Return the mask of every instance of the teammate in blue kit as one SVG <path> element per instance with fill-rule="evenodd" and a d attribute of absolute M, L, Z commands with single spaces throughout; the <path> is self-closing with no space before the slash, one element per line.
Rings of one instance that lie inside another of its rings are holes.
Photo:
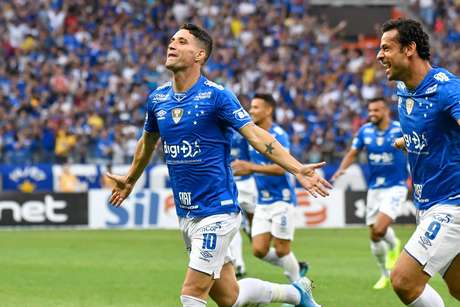
<path fill-rule="evenodd" d="M 286 276 L 292 281 L 297 280 L 306 273 L 306 264 L 302 262 L 302 270 L 294 254 L 291 250 L 291 243 L 294 237 L 295 225 L 295 212 L 294 207 L 296 200 L 295 193 L 291 179 L 284 169 L 271 161 L 265 156 L 250 147 L 249 151 L 250 161 L 244 160 L 235 160 L 232 165 L 235 175 L 254 175 L 258 192 L 258 201 L 254 213 L 252 228 L 252 242 L 253 252 L 255 256 L 269 263 L 283 268 Z M 276 110 L 276 102 L 271 94 L 256 93 L 251 102 L 250 114 L 255 124 L 268 132 L 288 151 L 290 146 L 288 135 L 280 126 L 272 121 Z M 272 241 L 274 247 L 270 247 Z"/>
<path fill-rule="evenodd" d="M 391 275 L 392 286 L 402 301 L 407 305 L 415 307 L 437 307 L 444 306 L 442 298 L 427 282 L 437 271 L 441 274 L 447 285 L 452 296 L 460 301 L 460 111 L 460 79 L 445 69 L 430 66 L 430 54 L 429 37 L 423 30 L 421 24 L 416 21 L 408 19 L 389 20 L 383 24 L 380 48 L 377 58 L 385 68 L 385 72 L 389 80 L 397 81 L 398 108 L 403 137 L 395 142 L 398 147 L 404 147 L 407 152 L 413 183 L 413 193 L 415 204 L 418 210 L 418 226 L 402 252 Z"/>
<path fill-rule="evenodd" d="M 249 175 L 245 175 L 241 176 L 234 176 L 234 178 L 238 192 L 238 203 L 243 212 L 243 220 L 242 227 L 245 233 L 246 233 L 250 236 L 252 221 L 257 199 L 257 190 L 253 176 Z M 237 231 L 230 245 L 230 249 L 231 253 L 234 258 L 234 264 L 237 278 L 243 277 L 246 273 L 245 263 L 243 257 L 243 243 L 240 231 Z M 237 160 L 243 160 L 245 161 L 249 160 L 249 145 L 247 141 L 243 136 L 236 132 L 235 131 L 232 138 L 231 155 L 232 161 Z"/>
<path fill-rule="evenodd" d="M 361 127 L 353 141 L 351 148 L 344 157 L 332 180 L 337 180 L 353 162 L 362 149 L 366 149 L 370 172 L 369 189 L 367 194 L 366 219 L 366 225 L 370 226 L 371 251 L 374 256 L 381 271 L 381 277 L 373 287 L 376 290 L 386 288 L 390 283 L 390 271 L 394 266 L 399 255 L 401 247 L 401 243 L 390 226 L 399 215 L 401 204 L 405 201 L 407 194 L 407 165 L 405 154 L 393 146 L 394 141 L 402 135 L 399 122 L 391 120 L 389 108 L 383 98 L 374 98 L 368 102 L 368 112 L 370 123 L 366 123 Z"/>
<path fill-rule="evenodd" d="M 131 167 L 126 176 L 109 175 L 116 185 L 112 192 L 110 203 L 118 207 L 127 198 L 149 161 L 157 140 L 161 137 L 181 230 L 189 256 L 189 262 L 180 297 L 183 307 L 205 307 L 209 295 L 220 306 L 241 306 L 274 302 L 282 302 L 302 306 L 317 306 L 312 297 L 311 282 L 305 277 L 289 285 L 276 284 L 252 278 L 243 279 L 237 282 L 228 251 L 228 247 L 241 222 L 240 209 L 237 202 L 237 193 L 230 165 L 230 151 L 232 128 L 239 131 L 253 147 L 262 152 L 294 175 L 306 190 L 313 195 L 327 196 L 330 184 L 314 171 L 325 163 L 303 165 L 290 155 L 269 133 L 253 124 L 249 116 L 232 93 L 201 75 L 201 70 L 212 50 L 212 39 L 203 29 L 191 24 L 185 24 L 171 38 L 167 48 L 166 66 L 172 73 L 172 81 L 151 92 L 147 100 L 147 110 L 143 135 L 138 143 Z"/>

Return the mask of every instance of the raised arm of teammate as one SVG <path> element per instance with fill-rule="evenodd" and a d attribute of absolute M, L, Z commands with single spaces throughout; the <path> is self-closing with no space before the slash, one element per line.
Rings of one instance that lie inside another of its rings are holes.
<path fill-rule="evenodd" d="M 340 166 L 334 174 L 331 179 L 332 182 L 345 173 L 346 170 L 354 161 L 359 152 L 359 150 L 355 148 L 352 147 L 346 154 L 341 162 Z"/>

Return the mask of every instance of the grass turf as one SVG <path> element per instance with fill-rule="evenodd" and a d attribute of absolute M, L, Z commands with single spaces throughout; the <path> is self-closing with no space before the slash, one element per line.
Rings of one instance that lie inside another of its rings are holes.
<path fill-rule="evenodd" d="M 146 306 L 165 307 L 180 306 L 178 296 L 186 267 L 187 259 L 179 231 L 153 230 L 138 231 L 130 230 L 84 231 L 69 230 L 61 231 L 34 230 L 30 231 L 0 231 L 0 307 L 57 307 Z M 309 275 L 315 282 L 315 299 L 326 307 L 376 307 L 403 306 L 390 289 L 375 291 L 370 288 L 380 275 L 370 252 L 366 228 L 348 229 L 315 229 L 297 230 L 293 248 L 299 260 L 307 260 L 311 267 Z M 249 275 L 276 282 L 286 282 L 281 269 L 273 267 L 251 256 L 248 242 L 245 237 L 245 258 Z M 438 275 L 431 283 L 444 299 L 447 307 L 460 306 L 449 294 L 446 287 Z M 413 227 L 396 227 L 397 234 L 406 242 L 412 231 Z M 207 306 L 217 306 L 211 300 Z"/>

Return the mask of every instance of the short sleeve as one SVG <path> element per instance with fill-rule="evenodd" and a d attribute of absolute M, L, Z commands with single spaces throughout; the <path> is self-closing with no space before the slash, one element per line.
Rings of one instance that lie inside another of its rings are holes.
<path fill-rule="evenodd" d="M 245 111 L 238 100 L 231 92 L 227 90 L 223 90 L 217 98 L 216 104 L 218 111 L 218 117 L 229 125 L 233 128 L 237 130 L 252 122 L 252 121 L 247 111 Z"/>
<path fill-rule="evenodd" d="M 447 94 L 443 100 L 442 102 L 443 106 L 443 110 L 449 114 L 456 121 L 460 120 L 460 81 L 456 81 L 455 83 L 452 83 L 448 85 Z"/>
<path fill-rule="evenodd" d="M 363 136 L 363 128 L 361 128 L 358 132 L 356 136 L 354 137 L 352 142 L 352 146 L 351 146 L 353 149 L 360 150 L 364 147 Z"/>
<path fill-rule="evenodd" d="M 145 131 L 150 133 L 159 131 L 157 120 L 155 116 L 154 107 L 154 103 L 152 102 L 151 95 L 148 96 L 146 104 L 147 109 L 144 122 L 144 129 Z"/>

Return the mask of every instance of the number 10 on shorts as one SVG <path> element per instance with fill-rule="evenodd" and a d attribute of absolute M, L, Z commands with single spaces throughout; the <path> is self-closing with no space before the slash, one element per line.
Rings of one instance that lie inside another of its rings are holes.
<path fill-rule="evenodd" d="M 217 239 L 217 235 L 214 233 L 203 233 L 203 240 L 202 249 L 213 250 L 216 248 Z"/>

